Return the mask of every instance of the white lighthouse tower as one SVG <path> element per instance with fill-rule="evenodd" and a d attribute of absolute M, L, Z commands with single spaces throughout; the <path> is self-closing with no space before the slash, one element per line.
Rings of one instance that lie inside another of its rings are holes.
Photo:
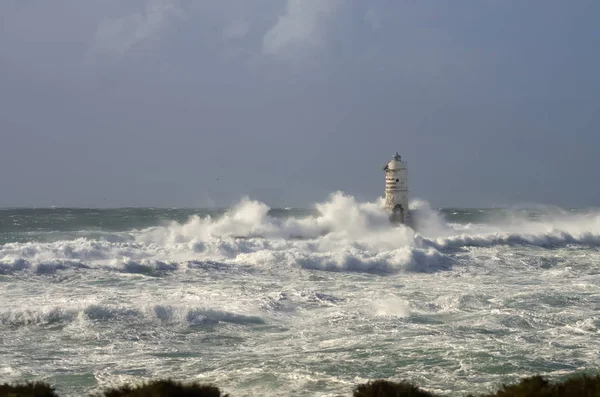
<path fill-rule="evenodd" d="M 391 214 L 391 222 L 407 224 L 409 222 L 408 197 L 407 164 L 401 160 L 401 156 L 396 152 L 395 156 L 383 167 L 386 174 L 385 201 L 385 207 Z"/>

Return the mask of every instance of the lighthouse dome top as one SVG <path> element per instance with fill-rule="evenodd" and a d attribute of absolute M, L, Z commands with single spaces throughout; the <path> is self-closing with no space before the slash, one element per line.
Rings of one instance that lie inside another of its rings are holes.
<path fill-rule="evenodd" d="M 406 169 L 406 163 L 401 160 L 401 156 L 396 152 L 396 153 L 383 169 L 386 170 L 399 170 Z"/>

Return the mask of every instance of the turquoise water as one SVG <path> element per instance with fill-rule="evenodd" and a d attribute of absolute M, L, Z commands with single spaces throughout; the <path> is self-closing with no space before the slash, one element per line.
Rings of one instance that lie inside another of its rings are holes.
<path fill-rule="evenodd" d="M 409 379 L 439 392 L 458 395 L 467 390 L 484 390 L 535 372 L 554 377 L 598 367 L 600 284 L 600 213 L 594 210 L 528 209 L 432 209 L 422 202 L 412 203 L 416 230 L 390 225 L 379 203 L 362 203 L 338 193 L 309 209 L 271 209 L 259 202 L 245 201 L 230 209 L 0 209 L 0 381 L 43 379 L 56 385 L 61 395 L 76 396 L 107 386 L 159 377 L 213 382 L 235 396 L 288 394 L 302 396 L 349 395 L 354 384 L 374 378 Z"/>

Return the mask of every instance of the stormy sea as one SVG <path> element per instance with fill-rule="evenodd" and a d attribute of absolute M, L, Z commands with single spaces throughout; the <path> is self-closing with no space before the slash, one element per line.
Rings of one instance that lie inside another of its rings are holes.
<path fill-rule="evenodd" d="M 216 210 L 140 208 L 108 209 L 0 209 L 0 382 L 42 380 L 54 385 L 61 396 L 78 396 L 131 382 L 162 378 L 215 384 L 232 396 L 349 396 L 354 385 L 373 379 L 409 380 L 432 392 L 451 395 L 496 390 L 499 384 L 539 373 L 553 379 L 598 368 L 600 360 L 600 211 L 593 209 L 570 210 L 551 207 L 493 209 L 436 209 L 417 199 L 410 203 L 414 229 L 390 223 L 380 201 L 364 203 L 340 192 L 307 209 L 276 209 L 246 198 L 231 208 Z"/>

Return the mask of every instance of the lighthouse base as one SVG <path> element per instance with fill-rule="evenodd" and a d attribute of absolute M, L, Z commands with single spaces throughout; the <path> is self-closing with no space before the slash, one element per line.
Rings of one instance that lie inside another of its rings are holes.
<path fill-rule="evenodd" d="M 409 216 L 408 209 L 404 209 L 404 208 L 401 204 L 397 204 L 391 209 L 390 220 L 391 222 L 395 224 L 403 224 L 408 225 L 409 223 Z"/>

